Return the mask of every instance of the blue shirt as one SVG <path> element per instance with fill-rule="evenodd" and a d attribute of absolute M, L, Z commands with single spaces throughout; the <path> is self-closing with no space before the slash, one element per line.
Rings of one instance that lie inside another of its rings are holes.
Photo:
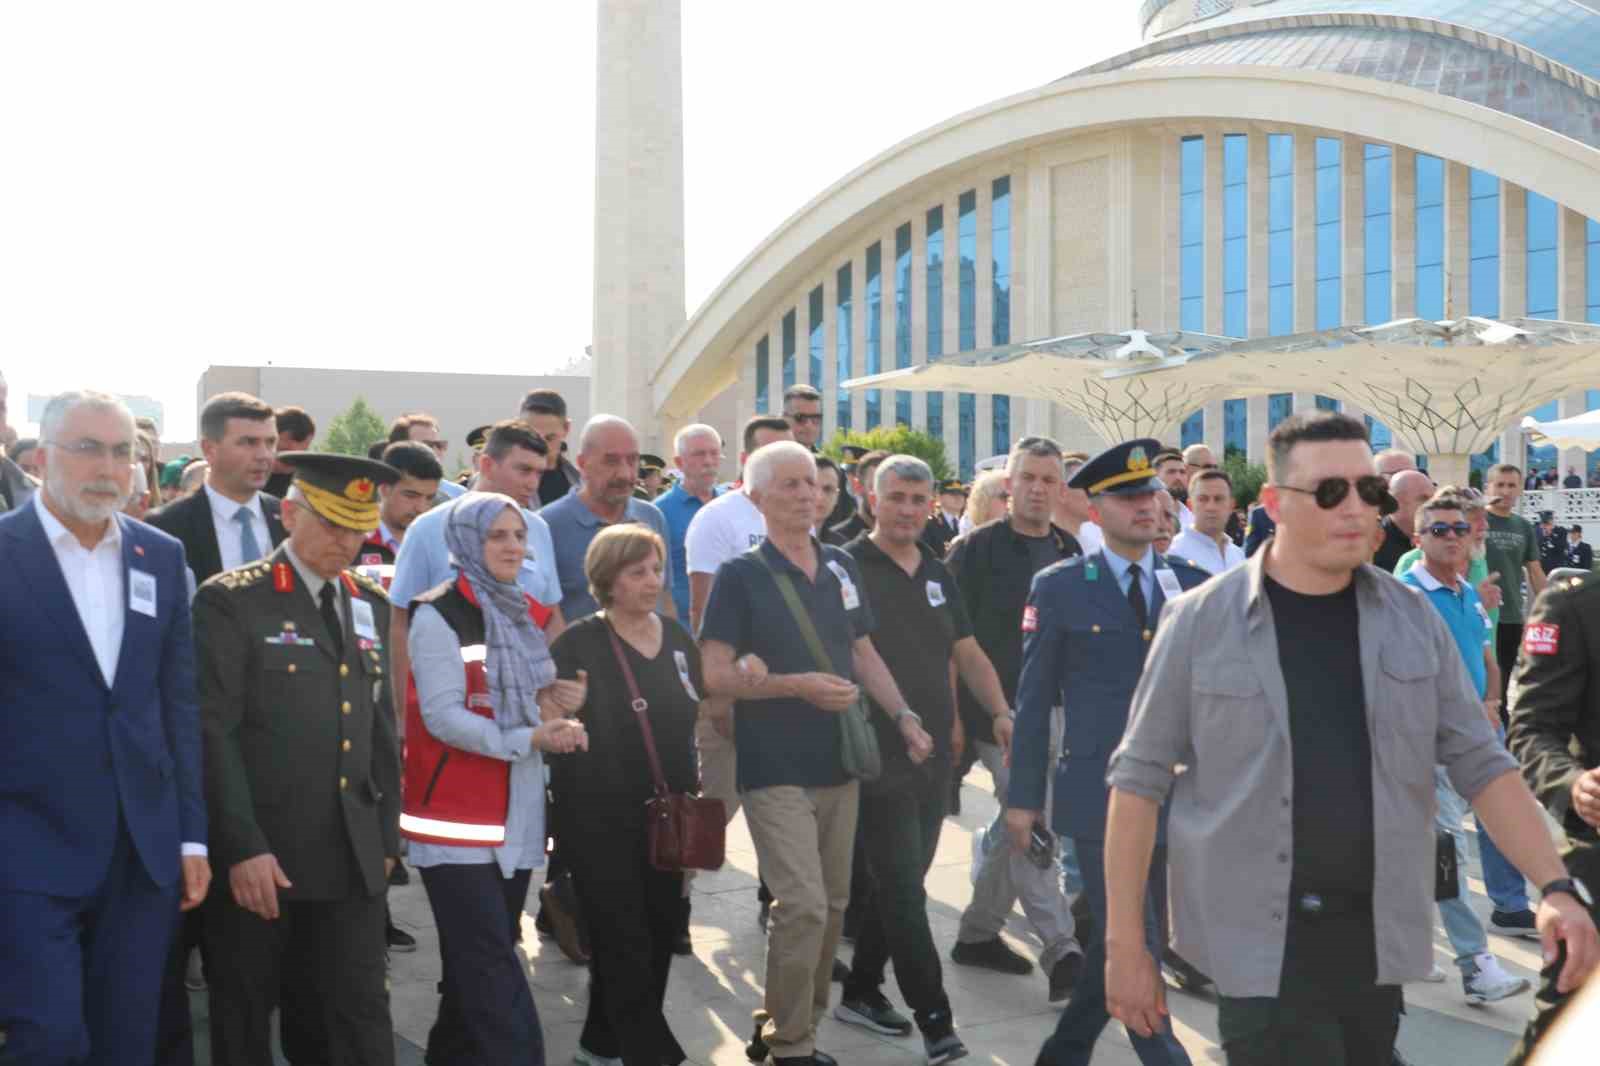
<path fill-rule="evenodd" d="M 1438 581 L 1427 569 L 1425 564 L 1420 561 L 1400 577 L 1401 581 L 1421 591 L 1443 618 L 1462 655 L 1464 664 L 1480 699 L 1487 694 L 1487 674 L 1484 650 L 1495 637 L 1494 629 L 1475 589 L 1465 578 L 1458 578 L 1457 589 L 1453 591 Z"/>
<path fill-rule="evenodd" d="M 1103 560 L 1115 578 L 1124 598 L 1128 595 L 1131 584 L 1131 569 L 1133 562 L 1108 549 L 1097 552 L 1097 557 Z M 1144 557 L 1138 561 L 1141 573 L 1140 579 L 1145 603 L 1147 607 L 1154 602 L 1155 576 L 1154 547 L 1147 547 Z"/>
<path fill-rule="evenodd" d="M 560 604 L 565 621 L 569 624 L 596 612 L 599 608 L 590 591 L 584 568 L 584 561 L 589 545 L 606 523 L 579 498 L 579 489 L 576 485 L 567 495 L 543 507 L 539 515 L 548 526 L 553 542 L 561 599 Z M 654 504 L 631 497 L 627 502 L 623 521 L 646 525 L 667 541 L 666 522 L 661 512 Z"/>
<path fill-rule="evenodd" d="M 389 593 L 391 604 L 404 609 L 412 599 L 452 577 L 454 568 L 445 540 L 445 526 L 452 504 L 444 504 L 429 510 L 413 521 L 402 540 Z M 545 606 L 553 605 L 559 600 L 561 591 L 550 529 L 540 517 L 524 508 L 523 516 L 527 526 L 526 556 L 517 581 L 525 592 Z"/>
<path fill-rule="evenodd" d="M 680 482 L 655 500 L 654 504 L 661 513 L 666 523 L 668 548 L 668 566 L 671 590 L 679 620 L 687 624 L 690 614 L 690 594 L 686 563 L 686 532 L 693 517 L 707 502 L 685 491 Z M 714 488 L 713 499 L 721 492 Z"/>

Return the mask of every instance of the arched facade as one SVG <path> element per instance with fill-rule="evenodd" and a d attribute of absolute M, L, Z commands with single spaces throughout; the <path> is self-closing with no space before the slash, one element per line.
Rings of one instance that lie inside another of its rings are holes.
<path fill-rule="evenodd" d="M 754 250 L 691 318 L 653 374 L 653 401 L 669 420 L 683 418 L 730 387 L 740 415 L 778 408 L 786 384 L 808 382 L 825 392 L 826 432 L 901 421 L 936 432 L 964 471 L 1025 433 L 1045 432 L 1086 449 L 1100 444 L 1077 420 L 1045 405 L 993 395 L 841 394 L 838 381 L 1003 343 L 1089 330 L 1176 329 L 1240 336 L 1266 336 L 1406 317 L 1543 317 L 1600 321 L 1600 90 L 1589 72 L 1548 59 L 1507 38 L 1421 18 L 1386 24 L 1416 5 L 1279 0 L 1228 18 L 1225 28 L 1197 21 L 1120 59 L 956 117 L 886 151 L 821 194 Z M 1185 423 L 1184 437 L 1259 455 L 1271 424 L 1318 397 L 1288 395 L 1214 403 Z M 1567 397 L 1543 416 L 1575 414 L 1600 403 L 1600 389 Z M 1304 8 L 1381 8 L 1370 18 Z M 1520 456 L 1520 437 L 1509 428 L 1500 450 Z"/>

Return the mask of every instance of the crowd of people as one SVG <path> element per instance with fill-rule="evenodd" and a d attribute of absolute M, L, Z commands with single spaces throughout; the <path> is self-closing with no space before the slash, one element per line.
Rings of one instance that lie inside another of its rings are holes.
<path fill-rule="evenodd" d="M 1210 448 L 1127 440 L 1091 456 L 1030 435 L 968 487 L 910 455 L 847 449 L 842 462 L 819 454 L 824 396 L 801 384 L 740 429 L 735 480 L 719 484 L 726 443 L 716 426 L 679 428 L 667 459 L 642 452 L 640 427 L 601 413 L 574 432 L 562 396 L 544 388 L 469 435 L 472 469 L 450 472 L 437 419 L 404 414 L 366 457 L 318 452 L 312 417 L 238 392 L 210 397 L 199 414 L 201 455 L 161 463 L 159 438 L 108 394 L 64 392 L 46 406 L 38 437 L 0 455 L 0 847 L 0 1062 L 191 1066 L 190 991 L 206 991 L 213 1063 L 268 1066 L 274 1034 L 294 1066 L 393 1063 L 386 955 L 419 947 L 389 916 L 387 889 L 419 874 L 436 927 L 442 977 L 428 1063 L 543 1064 L 546 1053 L 519 920 L 536 893 L 539 930 L 592 975 L 578 1066 L 672 1066 L 686 1057 L 664 1011 L 672 957 L 691 953 L 691 868 L 662 858 L 655 819 L 667 797 L 701 795 L 728 821 L 742 811 L 756 849 L 766 966 L 747 1056 L 785 1066 L 835 1066 L 816 1038 L 823 1014 L 883 1035 L 919 1037 L 932 1066 L 966 1057 L 943 965 L 1044 977 L 1043 999 L 1065 1007 L 1037 1056 L 1047 1066 L 1086 1062 L 1113 1018 L 1145 1064 L 1190 1062 L 1165 1004 L 1168 986 L 1213 997 L 1229 1063 L 1391 1063 L 1408 981 L 1447 979 L 1432 959 L 1437 918 L 1470 1005 L 1529 993 L 1490 950 L 1489 934 L 1541 941 L 1546 963 L 1522 1062 L 1600 960 L 1590 883 L 1600 884 L 1600 584 L 1581 532 L 1519 517 L 1523 472 L 1500 464 L 1483 490 L 1435 485 L 1401 452 L 1372 454 L 1363 424 L 1332 411 L 1293 415 L 1271 433 L 1260 505 L 1247 516 Z M 981 762 L 1000 810 L 972 839 L 972 897 L 946 950 L 936 943 L 923 886 L 964 777 Z M 1465 813 L 1472 808 L 1491 914 L 1486 924 L 1467 900 Z M 1041 947 L 1033 958 L 1002 932 L 1017 903 Z M 1558 854 L 1539 804 L 1566 833 Z M 903 1010 L 884 992 L 891 963 Z"/>

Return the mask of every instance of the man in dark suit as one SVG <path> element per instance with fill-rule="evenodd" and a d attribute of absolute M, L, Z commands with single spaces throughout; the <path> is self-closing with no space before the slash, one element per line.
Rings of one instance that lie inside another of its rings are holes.
<path fill-rule="evenodd" d="M 45 485 L 31 502 L 0 518 L 0 707 L 0 875 L 0 1023 L 6 1036 L 0 1060 L 36 1065 L 149 1063 L 154 1052 L 161 971 L 179 911 L 200 904 L 209 884 L 199 728 L 194 698 L 194 664 L 182 548 L 174 539 L 117 513 L 130 495 L 135 430 L 131 414 L 115 397 L 74 391 L 53 398 L 41 419 Z"/>
<path fill-rule="evenodd" d="M 1581 525 L 1575 524 L 1568 528 L 1562 565 L 1586 571 L 1593 570 L 1593 549 L 1583 539 L 1583 531 Z"/>
<path fill-rule="evenodd" d="M 262 491 L 272 471 L 278 433 L 273 408 L 251 395 L 234 392 L 216 395 L 206 403 L 200 414 L 201 447 L 209 467 L 202 490 L 150 513 L 145 521 L 183 541 L 189 566 L 198 586 L 217 573 L 256 561 L 281 543 L 285 535 L 278 498 Z"/>
<path fill-rule="evenodd" d="M 924 529 L 922 539 L 941 560 L 946 555 L 950 544 L 959 534 L 959 522 L 967 500 L 968 490 L 959 480 L 951 479 L 940 483 L 938 502 L 929 521 Z"/>
<path fill-rule="evenodd" d="M 292 1048 L 285 1032 L 285 1055 L 295 1064 L 330 1062 L 351 1066 L 393 1066 L 393 1040 L 385 977 L 385 885 L 398 852 L 399 754 L 388 679 L 389 604 L 380 586 L 348 567 L 363 539 L 378 522 L 377 486 L 398 479 L 392 467 L 361 458 L 300 451 L 286 457 L 296 474 L 283 510 L 290 537 L 265 560 L 219 575 L 201 587 L 195 599 L 198 677 L 213 855 L 228 880 L 207 909 L 214 1061 L 235 1066 L 270 1066 L 269 1024 L 289 972 L 328 1023 L 318 1038 L 325 1047 Z"/>

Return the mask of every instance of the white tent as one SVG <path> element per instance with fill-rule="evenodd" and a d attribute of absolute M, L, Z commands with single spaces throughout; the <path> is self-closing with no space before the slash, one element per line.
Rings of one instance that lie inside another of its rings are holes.
<path fill-rule="evenodd" d="M 1600 409 L 1570 418 L 1541 422 L 1537 421 L 1530 416 L 1522 419 L 1521 428 L 1528 435 L 1532 444 L 1540 446 L 1554 446 L 1561 449 L 1577 448 L 1587 450 L 1600 449 Z"/>

